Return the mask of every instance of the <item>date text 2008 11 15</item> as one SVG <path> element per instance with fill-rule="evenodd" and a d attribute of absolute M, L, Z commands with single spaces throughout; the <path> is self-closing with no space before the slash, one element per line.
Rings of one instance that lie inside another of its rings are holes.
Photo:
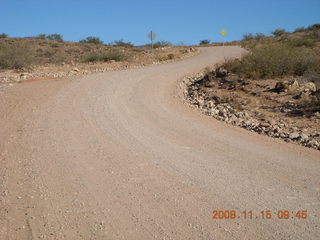
<path fill-rule="evenodd" d="M 308 214 L 307 210 L 300 210 L 294 211 L 284 210 L 280 210 L 273 212 L 270 210 L 262 210 L 258 213 L 255 212 L 251 210 L 238 211 L 236 210 L 214 210 L 212 213 L 212 219 L 265 219 L 282 219 L 286 220 L 291 219 L 306 219 L 308 218 Z"/>

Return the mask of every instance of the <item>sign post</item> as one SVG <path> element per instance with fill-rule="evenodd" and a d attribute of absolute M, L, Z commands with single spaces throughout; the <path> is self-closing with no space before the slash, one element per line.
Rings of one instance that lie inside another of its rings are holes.
<path fill-rule="evenodd" d="M 148 37 L 151 41 L 151 45 L 152 55 L 153 53 L 153 42 L 156 38 L 157 36 L 153 31 L 149 31 L 151 32 L 148 34 Z"/>

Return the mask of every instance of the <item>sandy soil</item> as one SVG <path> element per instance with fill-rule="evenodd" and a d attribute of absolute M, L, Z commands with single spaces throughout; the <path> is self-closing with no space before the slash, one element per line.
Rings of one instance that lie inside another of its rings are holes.
<path fill-rule="evenodd" d="M 0 91 L 0 208 L 0 239 L 167 239 L 319 239 L 320 171 L 320 152 L 259 135 L 219 122 L 188 107 L 179 96 L 178 82 L 185 76 L 199 71 L 205 67 L 231 57 L 239 57 L 244 50 L 237 47 L 218 47 L 214 48 L 203 48 L 198 56 L 174 63 L 114 72 L 100 73 L 65 79 L 36 81 L 17 85 Z M 291 211 L 308 210 L 308 219 L 298 219 L 292 213 L 289 219 L 276 219 L 278 209 Z M 212 219 L 214 210 L 237 210 L 239 219 Z M 271 210 L 273 219 L 261 219 L 261 210 Z M 244 219 L 240 213 L 245 210 L 254 212 L 254 219 Z"/>

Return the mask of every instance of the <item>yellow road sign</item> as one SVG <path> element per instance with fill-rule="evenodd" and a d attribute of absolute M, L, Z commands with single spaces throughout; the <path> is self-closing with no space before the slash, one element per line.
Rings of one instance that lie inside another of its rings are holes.
<path fill-rule="evenodd" d="M 223 36 L 227 34 L 226 30 L 221 30 L 220 34 L 221 32 L 221 36 L 222 34 Z"/>

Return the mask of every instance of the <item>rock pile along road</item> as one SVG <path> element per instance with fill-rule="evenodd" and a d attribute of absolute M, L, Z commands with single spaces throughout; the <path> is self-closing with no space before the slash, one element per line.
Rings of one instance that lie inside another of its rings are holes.
<path fill-rule="evenodd" d="M 36 81 L 17 85 L 0 92 L 0 239 L 142 239 L 320 239 L 320 174 L 320 152 L 259 135 L 212 119 L 187 106 L 179 96 L 177 83 L 186 75 L 198 72 L 205 67 L 228 58 L 239 57 L 244 51 L 238 47 L 202 48 L 199 55 L 179 62 L 122 71 L 95 74 L 69 79 Z M 213 219 L 215 210 L 221 212 L 217 215 L 228 219 Z M 286 209 L 290 215 L 288 219 L 282 219 Z"/>

